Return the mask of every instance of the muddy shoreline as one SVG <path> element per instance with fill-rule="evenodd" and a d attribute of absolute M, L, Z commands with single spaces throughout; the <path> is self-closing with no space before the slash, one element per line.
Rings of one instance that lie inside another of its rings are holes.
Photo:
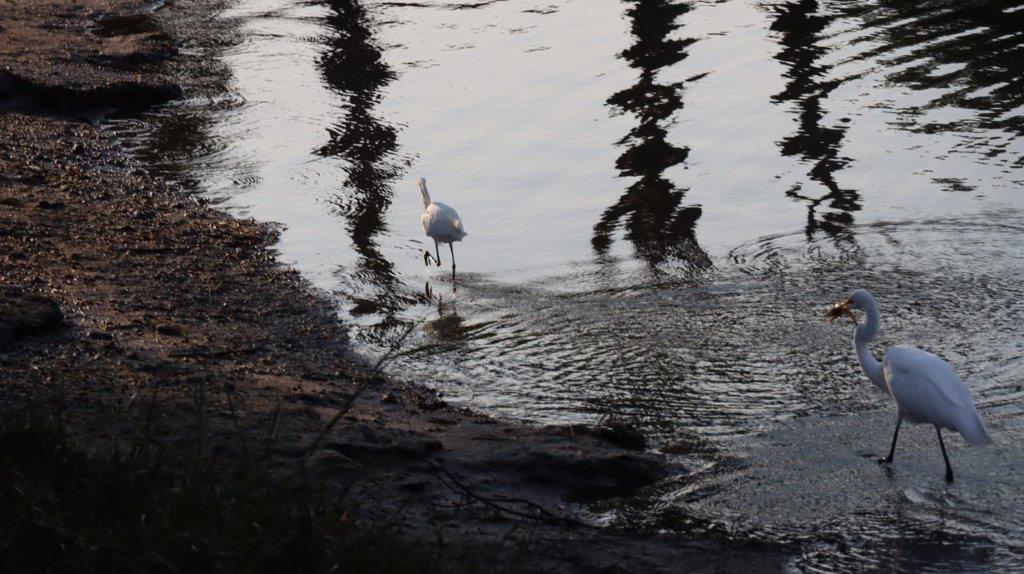
<path fill-rule="evenodd" d="M 304 467 L 309 478 L 359 500 L 358 520 L 394 520 L 408 539 L 433 544 L 440 529 L 448 540 L 543 571 L 676 571 L 689 565 L 710 570 L 778 570 L 788 558 L 785 549 L 675 535 L 617 531 L 584 525 L 578 512 L 587 501 L 628 494 L 679 471 L 665 458 L 645 451 L 622 429 L 534 428 L 504 422 L 451 406 L 427 389 L 379 376 L 349 350 L 345 326 L 338 320 L 332 303 L 274 257 L 274 226 L 231 217 L 149 175 L 144 165 L 89 121 L 110 113 L 129 113 L 182 96 L 182 88 L 171 79 L 180 34 L 139 16 L 159 7 L 165 20 L 197 6 L 121 0 L 60 1 L 43 6 L 24 0 L 6 5 L 0 21 L 0 140 L 0 254 L 2 258 L 0 327 L 0 409 L 8 413 L 44 408 L 58 414 L 83 444 L 102 449 L 147 440 L 170 452 L 199 452 L 213 460 L 240 460 L 259 450 L 282 477 Z"/>

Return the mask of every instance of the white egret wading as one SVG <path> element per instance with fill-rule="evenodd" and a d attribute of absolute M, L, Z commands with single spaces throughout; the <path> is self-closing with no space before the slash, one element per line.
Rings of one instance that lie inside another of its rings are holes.
<path fill-rule="evenodd" d="M 452 270 L 454 278 L 455 266 L 453 243 L 461 240 L 467 235 L 460 217 L 455 209 L 443 203 L 431 201 L 425 178 L 419 178 L 417 182 L 422 195 L 425 210 L 421 217 L 421 222 L 427 236 L 434 240 L 436 257 L 432 256 L 427 250 L 424 254 L 424 262 L 428 265 L 432 258 L 436 261 L 437 267 L 441 265 L 438 243 L 449 243 L 452 259 Z"/>
<path fill-rule="evenodd" d="M 911 346 L 894 346 L 888 350 L 881 364 L 876 360 L 868 346 L 880 330 L 880 319 L 875 298 L 868 290 L 860 289 L 828 310 L 827 315 L 830 322 L 841 316 L 849 316 L 856 325 L 855 346 L 859 362 L 870 381 L 893 398 L 898 406 L 897 422 L 889 454 L 879 463 L 892 463 L 900 427 L 904 420 L 911 423 L 926 423 L 935 426 L 946 467 L 946 481 L 953 481 L 953 475 L 942 437 L 942 428 L 957 431 L 973 446 L 985 446 L 991 442 L 986 428 L 976 409 L 969 389 L 947 362 L 936 355 Z M 863 311 L 866 318 L 865 324 L 858 324 L 853 310 Z"/>

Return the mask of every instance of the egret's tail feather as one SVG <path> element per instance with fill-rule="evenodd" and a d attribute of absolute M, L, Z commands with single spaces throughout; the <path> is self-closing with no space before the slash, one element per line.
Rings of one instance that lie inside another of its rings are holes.
<path fill-rule="evenodd" d="M 961 427 L 958 430 L 967 442 L 973 446 L 986 446 L 991 443 L 991 439 L 986 427 L 980 416 L 975 413 L 974 417 Z"/>
<path fill-rule="evenodd" d="M 417 178 L 417 183 L 422 195 L 425 209 L 431 204 L 431 200 L 428 192 L 425 178 Z"/>
<path fill-rule="evenodd" d="M 461 219 L 456 219 L 451 223 L 456 231 L 458 236 L 458 240 L 460 240 L 469 234 L 465 230 L 462 223 Z"/>

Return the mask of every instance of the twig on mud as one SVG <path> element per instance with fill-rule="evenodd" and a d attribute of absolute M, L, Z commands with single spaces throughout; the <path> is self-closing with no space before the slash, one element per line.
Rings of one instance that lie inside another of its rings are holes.
<path fill-rule="evenodd" d="M 452 474 L 432 461 L 425 459 L 427 463 L 439 473 L 441 484 L 458 493 L 497 511 L 524 519 L 575 527 L 589 527 L 587 524 L 569 517 L 558 515 L 538 504 L 527 499 L 507 497 L 485 497 L 475 492 Z M 507 505 L 519 505 L 534 509 L 535 513 L 523 512 Z"/>
<path fill-rule="evenodd" d="M 295 475 L 300 474 L 305 471 L 309 460 L 320 448 L 325 437 L 351 408 L 360 395 L 368 388 L 371 383 L 377 380 L 376 376 L 367 376 L 357 389 L 348 396 L 346 400 L 331 419 L 317 435 L 307 450 Z M 381 366 L 387 361 L 393 358 L 401 345 L 415 327 L 416 323 L 410 323 L 409 327 L 392 345 L 390 350 L 382 356 L 369 371 L 374 374 L 378 373 Z"/>

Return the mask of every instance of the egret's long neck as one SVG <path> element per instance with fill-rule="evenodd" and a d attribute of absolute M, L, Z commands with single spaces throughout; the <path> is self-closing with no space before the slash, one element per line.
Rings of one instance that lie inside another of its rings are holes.
<path fill-rule="evenodd" d="M 425 179 L 421 178 L 418 181 L 418 185 L 422 195 L 424 206 L 425 209 L 430 206 L 431 200 L 428 192 L 426 183 Z"/>
<path fill-rule="evenodd" d="M 882 365 L 874 357 L 868 345 L 876 336 L 880 328 L 880 318 L 875 301 L 872 299 L 866 304 L 864 309 L 866 317 L 865 323 L 860 325 L 856 328 L 855 341 L 856 352 L 861 366 L 871 382 L 885 392 L 889 393 L 884 377 Z"/>

